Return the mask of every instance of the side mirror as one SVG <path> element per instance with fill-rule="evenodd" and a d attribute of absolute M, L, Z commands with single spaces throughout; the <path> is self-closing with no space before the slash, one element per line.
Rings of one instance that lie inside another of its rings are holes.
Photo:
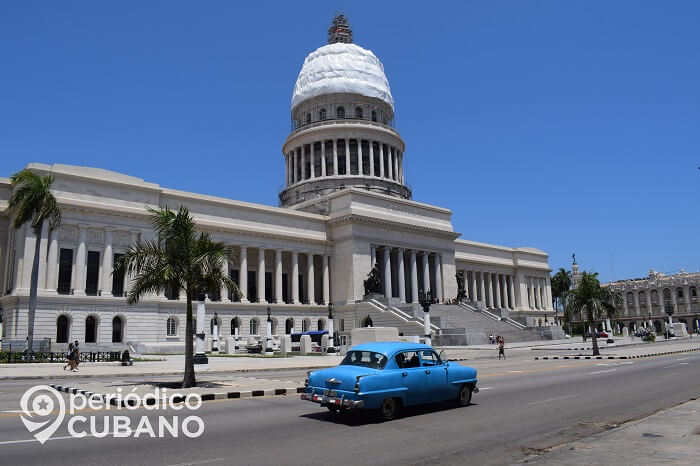
<path fill-rule="evenodd" d="M 439 357 L 442 362 L 446 362 L 446 358 L 445 351 L 443 348 L 439 353 Z"/>

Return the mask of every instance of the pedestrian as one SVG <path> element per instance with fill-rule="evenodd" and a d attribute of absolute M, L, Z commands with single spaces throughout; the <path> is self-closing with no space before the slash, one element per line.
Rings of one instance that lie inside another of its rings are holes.
<path fill-rule="evenodd" d="M 74 343 L 73 348 L 73 367 L 71 370 L 75 372 L 78 372 L 78 367 L 80 360 L 80 356 L 79 343 L 77 339 Z"/>
<path fill-rule="evenodd" d="M 66 355 L 67 357 L 67 362 L 65 366 L 64 364 L 63 370 L 65 371 L 67 367 L 73 368 L 73 342 L 70 342 L 68 346 L 68 350 Z"/>
<path fill-rule="evenodd" d="M 504 347 L 505 343 L 503 338 L 501 337 L 498 344 L 498 358 L 500 361 L 501 357 L 502 355 L 504 360 L 505 360 Z"/>

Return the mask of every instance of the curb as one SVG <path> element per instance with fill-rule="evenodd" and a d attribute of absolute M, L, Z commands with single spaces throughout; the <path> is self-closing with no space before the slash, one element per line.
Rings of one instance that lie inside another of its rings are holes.
<path fill-rule="evenodd" d="M 284 396 L 294 394 L 303 393 L 306 387 L 297 387 L 295 388 L 282 388 L 259 390 L 228 392 L 212 393 L 200 394 L 202 402 L 206 401 L 226 399 L 236 399 L 269 396 Z M 60 392 L 71 394 L 80 394 L 89 398 L 95 397 L 107 404 L 107 396 L 103 394 L 88 391 L 73 387 L 64 386 L 55 384 L 49 384 L 49 386 Z M 109 396 L 109 404 L 114 406 L 127 407 L 127 405 L 131 407 L 138 407 L 137 403 L 132 403 L 122 399 L 119 400 Z M 186 395 L 175 397 L 171 400 L 175 403 L 184 403 Z M 151 398 L 147 404 L 150 405 L 154 404 L 155 400 Z"/>
<path fill-rule="evenodd" d="M 70 378 L 96 378 L 119 377 L 144 377 L 174 375 L 182 375 L 184 371 L 180 370 L 178 371 L 139 373 L 89 374 L 67 374 L 67 373 L 47 375 L 15 376 L 0 376 L 0 381 L 5 380 L 32 380 L 39 379 L 46 380 Z M 316 366 L 314 367 L 300 366 L 295 367 L 277 368 L 244 369 L 220 370 L 199 372 L 200 375 L 213 374 L 230 374 L 256 372 L 264 372 L 304 370 L 319 370 L 336 366 Z"/>
<path fill-rule="evenodd" d="M 691 352 L 694 351 L 700 351 L 700 348 L 691 348 L 691 349 L 654 353 L 638 355 L 622 356 L 553 356 L 535 357 L 534 360 L 542 360 L 577 359 L 632 359 L 650 357 Z"/>

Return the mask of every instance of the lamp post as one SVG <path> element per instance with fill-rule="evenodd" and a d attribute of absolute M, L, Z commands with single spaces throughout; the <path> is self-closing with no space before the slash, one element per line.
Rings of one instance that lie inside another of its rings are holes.
<path fill-rule="evenodd" d="M 195 354 L 193 360 L 195 365 L 208 365 L 208 359 L 205 353 L 204 345 L 205 333 L 204 329 L 205 313 L 205 293 L 201 293 L 197 295 L 197 306 L 196 329 L 196 343 Z"/>
<path fill-rule="evenodd" d="M 329 345 L 327 349 L 327 353 L 335 353 L 336 351 L 334 345 L 334 325 L 333 308 L 333 304 L 329 302 L 328 309 L 328 319 Z"/>
<path fill-rule="evenodd" d="M 218 313 L 215 312 L 214 317 L 213 323 L 212 346 L 212 353 L 218 353 L 219 349 L 218 348 L 218 337 L 219 333 L 218 324 Z"/>
<path fill-rule="evenodd" d="M 651 318 L 651 312 L 648 312 L 648 316 L 647 327 L 651 330 L 653 326 Z"/>
<path fill-rule="evenodd" d="M 265 355 L 273 355 L 272 340 L 272 329 L 271 310 L 269 306 L 267 308 L 267 325 L 266 338 Z"/>
<path fill-rule="evenodd" d="M 673 304 L 665 304 L 664 309 L 668 317 L 667 335 L 669 338 L 676 335 L 674 331 L 673 326 L 672 316 L 674 312 L 674 308 Z"/>
<path fill-rule="evenodd" d="M 432 299 L 432 294 L 430 290 L 425 293 L 421 290 L 419 290 L 419 301 L 424 311 L 424 332 L 425 344 L 431 345 L 431 338 L 430 315 L 430 307 Z"/>

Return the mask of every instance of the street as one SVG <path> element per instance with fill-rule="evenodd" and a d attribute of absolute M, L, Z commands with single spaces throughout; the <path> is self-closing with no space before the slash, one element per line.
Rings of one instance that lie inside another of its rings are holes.
<path fill-rule="evenodd" d="M 296 395 L 205 402 L 195 414 L 203 419 L 206 432 L 198 439 L 180 438 L 68 438 L 65 422 L 47 443 L 41 445 L 29 434 L 11 405 L 21 391 L 38 383 L 31 380 L 2 382 L 0 396 L 0 454 L 5 464 L 59 464 L 79 460 L 83 464 L 151 464 L 158 465 L 211 464 L 328 464 L 422 464 L 428 462 L 439 464 L 510 464 L 522 461 L 545 448 L 580 439 L 633 419 L 637 419 L 696 397 L 700 394 L 700 353 L 690 352 L 665 356 L 631 360 L 580 360 L 536 361 L 526 358 L 505 361 L 489 360 L 477 362 L 480 392 L 473 397 L 471 406 L 459 409 L 441 405 L 409 409 L 397 420 L 381 424 L 361 415 L 333 415 L 318 405 L 300 401 Z M 139 410 L 119 412 L 133 418 L 147 414 L 155 426 L 159 412 Z M 275 373 L 274 378 L 303 379 L 303 370 Z"/>

